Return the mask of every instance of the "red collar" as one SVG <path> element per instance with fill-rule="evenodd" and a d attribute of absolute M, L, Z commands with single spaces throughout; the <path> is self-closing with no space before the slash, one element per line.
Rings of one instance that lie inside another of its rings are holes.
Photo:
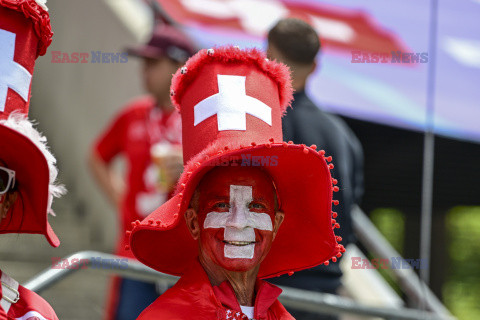
<path fill-rule="evenodd" d="M 240 306 L 236 298 L 233 288 L 229 282 L 225 281 L 218 286 L 213 286 L 211 285 L 207 275 L 200 263 L 196 260 L 189 272 L 185 273 L 181 280 L 186 285 L 196 283 L 195 287 L 199 285 L 209 291 L 208 299 L 220 308 L 222 306 L 228 309 L 241 312 Z M 255 317 L 258 318 L 266 314 L 269 309 L 275 302 L 282 291 L 280 288 L 263 280 L 257 279 L 255 286 L 255 302 L 254 307 L 255 313 Z"/>

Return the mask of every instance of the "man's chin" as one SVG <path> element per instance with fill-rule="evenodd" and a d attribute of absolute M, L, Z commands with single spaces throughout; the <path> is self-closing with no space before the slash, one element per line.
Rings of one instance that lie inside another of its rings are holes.
<path fill-rule="evenodd" d="M 231 272 L 245 272 L 249 271 L 253 269 L 257 266 L 258 263 L 253 259 L 239 258 L 224 258 L 219 264 L 220 267 Z"/>

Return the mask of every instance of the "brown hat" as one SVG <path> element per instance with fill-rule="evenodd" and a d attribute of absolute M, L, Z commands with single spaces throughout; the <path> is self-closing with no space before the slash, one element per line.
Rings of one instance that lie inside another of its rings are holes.
<path fill-rule="evenodd" d="M 127 48 L 127 52 L 131 55 L 146 58 L 160 58 L 165 56 L 175 61 L 183 63 L 196 52 L 191 40 L 182 32 L 176 28 L 168 25 L 160 25 L 155 27 L 151 38 L 147 44 L 136 47 Z"/>

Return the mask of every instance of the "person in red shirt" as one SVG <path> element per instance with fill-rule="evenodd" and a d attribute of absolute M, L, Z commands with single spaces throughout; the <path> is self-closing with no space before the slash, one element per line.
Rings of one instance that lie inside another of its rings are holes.
<path fill-rule="evenodd" d="M 48 222 L 48 215 L 53 213 L 51 208 L 53 199 L 65 193 L 65 187 L 55 184 L 58 171 L 55 165 L 56 161 L 46 145 L 46 138 L 37 131 L 27 117 L 28 113 L 32 79 L 36 58 L 45 54 L 53 35 L 50 24 L 50 18 L 44 1 L 4 0 L 0 2 L 0 147 L 0 234 L 11 233 L 43 234 L 52 247 L 56 247 L 61 243 Z M 54 310 L 45 300 L 35 293 L 23 287 L 0 269 L 0 319 L 17 320 L 37 319 L 44 320 L 58 320 Z"/>
<path fill-rule="evenodd" d="M 242 50 L 236 46 L 202 50 L 190 59 L 174 76 L 172 82 L 172 100 L 182 115 L 184 169 L 173 197 L 143 220 L 134 222 L 132 231 L 128 232 L 131 250 L 139 261 L 160 272 L 180 276 L 180 280 L 140 314 L 139 320 L 161 319 L 165 320 L 194 319 L 256 319 L 260 320 L 293 319 L 277 299 L 282 290 L 264 279 L 295 272 L 337 259 L 344 250 L 332 230 L 339 227 L 332 209 L 332 193 L 338 190 L 330 173 L 333 166 L 323 150 L 317 151 L 315 146 L 298 145 L 283 141 L 281 118 L 293 97 L 288 67 L 267 59 L 264 53 L 256 49 Z"/>
<path fill-rule="evenodd" d="M 151 39 L 147 44 L 129 50 L 129 54 L 143 58 L 142 80 L 148 96 L 138 98 L 127 104 L 97 139 L 90 154 L 89 164 L 96 181 L 119 213 L 120 226 L 118 242 L 115 253 L 133 259 L 131 252 L 125 250 L 125 232 L 132 222 L 143 218 L 167 200 L 182 170 L 181 141 L 181 124 L 180 115 L 171 104 L 169 87 L 172 75 L 178 68 L 194 51 L 191 41 L 180 31 L 168 25 L 160 25 L 154 29 Z M 158 296 L 155 284 L 128 279 L 115 278 L 112 285 L 107 313 L 107 319 L 135 319 L 141 311 Z M 118 157 L 125 157 L 127 165 L 125 184 L 112 165 L 112 161 Z"/>

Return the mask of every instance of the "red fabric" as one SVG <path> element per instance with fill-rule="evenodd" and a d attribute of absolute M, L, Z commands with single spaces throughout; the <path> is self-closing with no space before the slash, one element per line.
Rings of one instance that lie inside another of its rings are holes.
<path fill-rule="evenodd" d="M 20 196 L 6 218 L 1 220 L 0 233 L 21 233 L 44 234 L 51 245 L 56 247 L 61 243 L 53 231 L 47 220 L 48 193 L 49 183 L 49 171 L 46 159 L 42 153 L 29 139 L 15 131 L 0 124 L 0 157 L 11 169 L 16 171 L 16 180 L 19 187 Z M 51 42 L 52 35 L 49 14 L 33 0 L 0 0 L 0 30 L 8 35 L 7 39 L 14 34 L 15 38 L 15 44 L 13 56 L 13 60 L 33 75 L 35 60 L 39 55 L 43 55 Z M 13 88 L 8 88 L 4 110 L 0 114 L 0 119 L 6 119 L 15 110 L 28 116 L 31 85 L 31 81 L 28 90 L 28 95 L 25 101 Z M 11 50 L 11 48 L 3 48 L 4 43 L 0 43 L 1 50 Z"/>
<path fill-rule="evenodd" d="M 185 163 L 208 146 L 213 141 L 220 141 L 224 144 L 234 141 L 248 145 L 254 140 L 257 144 L 268 143 L 270 138 L 281 142 L 282 136 L 281 116 L 283 112 L 279 101 L 279 92 L 276 83 L 263 73 L 253 68 L 249 65 L 225 65 L 215 62 L 202 68 L 195 81 L 190 84 L 189 90 L 185 92 L 181 100 L 182 106 L 181 110 L 182 119 L 183 135 L 189 138 L 184 145 L 183 153 Z M 272 126 L 251 114 L 246 114 L 246 121 L 247 131 L 234 130 L 218 131 L 218 123 L 217 116 L 210 117 L 194 126 L 194 108 L 196 104 L 205 99 L 218 93 L 217 74 L 246 76 L 246 95 L 257 99 L 264 103 L 271 108 L 272 118 Z"/>
<path fill-rule="evenodd" d="M 44 55 L 48 47 L 51 43 L 53 34 L 51 29 L 49 13 L 33 0 L 0 0 L 0 6 L 11 9 L 9 14 L 13 16 L 12 10 L 18 11 L 24 17 L 22 20 L 26 18 L 30 20 L 33 25 L 33 28 L 38 38 L 38 49 L 37 46 L 37 42 L 35 42 L 35 49 L 36 54 L 35 59 L 39 55 Z M 5 17 L 0 14 L 0 22 Z M 24 24 L 23 20 L 21 23 Z"/>
<path fill-rule="evenodd" d="M 38 39 L 32 27 L 32 25 L 20 12 L 16 12 L 9 9 L 5 8 L 0 5 L 0 29 L 15 34 L 15 47 L 14 58 L 13 60 L 22 66 L 31 74 L 33 74 L 35 63 L 37 49 Z M 0 119 L 7 119 L 10 113 L 17 110 L 24 114 L 28 115 L 31 86 L 31 82 L 27 102 L 15 91 L 10 88 L 8 89 L 5 108 L 3 113 L 0 110 Z M 6 50 L 4 47 L 2 50 Z"/>
<path fill-rule="evenodd" d="M 7 319 L 7 316 L 5 312 L 1 306 L 0 307 L 0 320 L 4 320 Z M 0 300 L 3 295 L 2 294 L 2 287 L 0 284 Z M 0 272 L 1 274 L 1 270 Z"/>
<path fill-rule="evenodd" d="M 55 313 L 53 309 L 44 299 L 34 292 L 27 289 L 22 286 L 19 286 L 18 291 L 19 291 L 20 299 L 17 303 L 11 305 L 6 319 L 11 320 L 19 319 L 24 320 L 59 320 Z M 2 272 L 0 271 L 0 277 Z M 6 318 L 0 318 L 1 320 Z"/>
<path fill-rule="evenodd" d="M 166 141 L 176 145 L 181 144 L 181 129 L 180 116 L 176 110 L 168 114 L 164 112 L 157 117 L 150 118 L 151 113 L 155 107 L 155 101 L 149 97 L 143 97 L 128 104 L 97 140 L 94 148 L 97 154 L 107 163 L 118 156 L 123 156 L 127 162 L 126 185 L 126 193 L 123 198 L 120 216 L 120 231 L 116 254 L 133 258 L 132 252 L 125 250 L 125 231 L 131 227 L 131 222 L 143 218 L 149 213 L 154 210 L 156 206 L 143 213 L 140 209 L 142 200 L 152 195 L 157 195 L 155 187 L 151 182 L 148 170 L 152 170 L 150 149 L 153 144 L 160 141 Z"/>
<path fill-rule="evenodd" d="M 213 48 L 213 53 L 205 49 L 201 50 L 187 61 L 185 65 L 187 73 L 182 73 L 181 69 L 178 69 L 172 80 L 171 90 L 173 94 L 172 101 L 180 111 L 183 106 L 182 98 L 185 92 L 191 90 L 191 85 L 204 70 L 205 65 L 218 63 L 224 65 L 239 65 L 250 66 L 251 70 L 256 70 L 263 74 L 276 84 L 280 110 L 283 114 L 293 98 L 293 91 L 290 80 L 290 72 L 287 66 L 281 63 L 267 61 L 265 53 L 255 48 L 243 50 L 230 46 Z"/>
<path fill-rule="evenodd" d="M 230 284 L 226 281 L 217 287 L 212 287 L 205 272 L 198 261 L 191 261 L 191 266 L 188 272 L 184 274 L 177 284 L 163 294 L 145 310 L 141 314 L 138 319 L 143 320 L 163 319 L 161 320 L 202 319 L 208 320 L 213 319 L 225 320 L 230 319 L 243 319 L 240 307 L 237 301 L 233 290 Z M 285 309 L 277 299 L 282 290 L 280 288 L 261 280 L 257 280 L 254 310 L 254 318 L 258 320 L 283 320 L 294 319 Z"/>
<path fill-rule="evenodd" d="M 109 290 L 108 289 L 107 294 L 106 301 L 107 299 L 106 307 L 106 311 L 104 314 L 104 319 L 107 320 L 114 320 L 116 319 L 116 315 L 119 303 L 119 293 L 121 282 L 121 278 L 120 278 L 116 276 L 112 276 L 114 277 L 110 277 Z"/>
<path fill-rule="evenodd" d="M 56 247 L 61 243 L 48 223 L 47 216 L 49 177 L 49 171 L 47 161 L 42 153 L 27 137 L 8 127 L 0 125 L 0 159 L 6 163 L 9 168 L 16 171 L 16 183 L 20 194 L 12 209 L 8 213 L 6 217 L 0 221 L 0 234 L 5 233 L 15 233 L 44 234 L 47 239 L 52 246 Z"/>

